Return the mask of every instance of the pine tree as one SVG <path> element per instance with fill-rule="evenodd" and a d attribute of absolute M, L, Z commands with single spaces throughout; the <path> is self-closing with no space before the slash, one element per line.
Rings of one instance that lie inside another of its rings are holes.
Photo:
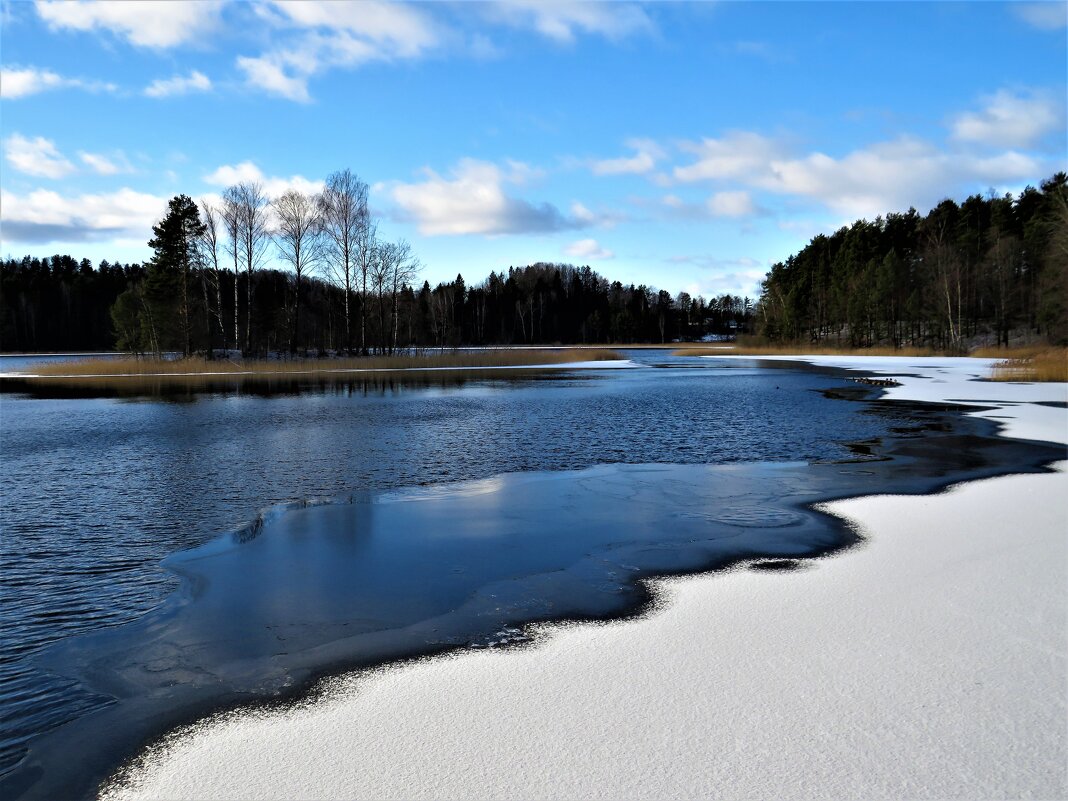
<path fill-rule="evenodd" d="M 148 243 L 155 251 L 146 279 L 145 294 L 153 313 L 157 330 L 161 332 L 161 340 L 171 344 L 173 340 L 170 334 L 176 330 L 184 356 L 189 357 L 193 351 L 192 338 L 193 322 L 191 287 L 194 271 L 198 268 L 196 243 L 205 230 L 196 203 L 185 194 L 173 197 L 169 203 L 167 213 L 161 221 L 153 227 L 154 237 Z"/>

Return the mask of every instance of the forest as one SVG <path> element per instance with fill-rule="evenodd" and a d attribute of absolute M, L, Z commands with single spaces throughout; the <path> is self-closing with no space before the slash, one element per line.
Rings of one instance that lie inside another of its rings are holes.
<path fill-rule="evenodd" d="M 347 346 L 343 290 L 316 275 L 302 281 L 299 352 L 312 354 L 359 352 L 360 319 L 366 314 L 367 352 L 390 352 L 390 348 L 449 348 L 461 345 L 656 343 L 714 335 L 728 337 L 747 330 L 753 319 L 753 303 L 730 294 L 707 300 L 681 293 L 673 297 L 646 287 L 610 282 L 588 267 L 541 263 L 494 273 L 478 285 L 467 286 L 461 274 L 451 282 L 400 286 L 397 301 L 398 338 L 394 347 L 390 325 L 392 297 L 371 287 L 366 298 L 357 290 L 351 297 L 353 346 Z M 137 329 L 117 335 L 112 308 L 123 321 L 123 306 L 143 293 L 148 265 L 101 262 L 95 269 L 89 261 L 58 255 L 42 258 L 6 259 L 0 263 L 3 303 L 0 319 L 0 343 L 6 352 L 107 351 L 121 343 L 144 354 L 152 351 L 137 340 Z M 293 274 L 267 268 L 255 273 L 251 322 L 253 355 L 287 349 L 292 337 Z M 213 349 L 233 348 L 234 271 L 222 268 L 219 277 L 225 338 L 210 303 L 212 318 L 205 320 L 203 299 L 194 304 L 193 351 L 205 351 L 210 329 Z M 247 278 L 240 272 L 237 282 L 239 335 L 247 331 Z M 159 346 L 165 351 L 183 350 L 177 320 Z M 124 318 L 137 325 L 135 313 Z"/>
<path fill-rule="evenodd" d="M 347 169 L 330 175 L 322 192 L 312 197 L 292 190 L 273 200 L 251 181 L 227 188 L 218 207 L 179 195 L 171 200 L 152 232 L 153 258 L 143 264 L 92 263 L 67 256 L 8 258 L 0 262 L 0 349 L 9 352 L 124 350 L 139 354 L 180 353 L 266 355 L 389 354 L 397 350 L 530 344 L 659 343 L 752 334 L 767 341 L 863 347 L 875 345 L 922 346 L 963 353 L 969 346 L 1043 341 L 1061 345 L 1068 337 L 1068 178 L 1062 173 L 1015 196 L 975 195 L 959 203 L 946 199 L 922 217 L 913 208 L 814 237 L 804 249 L 770 268 L 757 300 L 727 295 L 708 299 L 609 280 L 586 266 L 540 263 L 493 272 L 480 283 L 468 285 L 462 275 L 434 286 L 417 279 L 422 266 L 407 241 L 381 241 L 367 202 L 367 185 Z M 285 269 L 267 266 L 272 255 Z"/>
<path fill-rule="evenodd" d="M 64 255 L 0 262 L 0 347 L 7 352 L 27 352 L 119 349 L 139 354 L 240 352 L 247 356 L 393 353 L 400 349 L 527 344 L 658 343 L 748 331 L 754 315 L 750 299 L 724 295 L 710 300 L 609 281 L 586 266 L 540 263 L 491 273 L 483 282 L 468 287 L 462 275 L 434 286 L 417 280 L 421 266 L 407 241 L 382 242 L 367 204 L 367 185 L 347 169 L 330 175 L 317 197 L 290 190 L 272 200 L 257 183 L 245 182 L 227 189 L 218 208 L 180 194 L 172 199 L 152 234 L 153 259 L 141 265 L 93 264 Z M 265 267 L 271 254 L 288 270 Z"/>
<path fill-rule="evenodd" d="M 1036 189 L 1028 186 L 1018 196 L 972 195 L 959 204 L 947 198 L 921 217 L 914 208 L 871 221 L 861 220 L 830 235 L 817 235 L 804 249 L 772 267 L 763 283 L 757 311 L 757 329 L 768 340 L 862 347 L 880 345 L 928 347 L 960 353 L 975 345 L 1005 345 L 1039 341 L 1063 345 L 1068 339 L 1068 176 L 1059 172 Z"/>

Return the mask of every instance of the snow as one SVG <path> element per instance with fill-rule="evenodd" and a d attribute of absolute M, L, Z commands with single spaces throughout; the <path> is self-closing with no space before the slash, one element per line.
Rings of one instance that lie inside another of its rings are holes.
<path fill-rule="evenodd" d="M 597 625 L 542 627 L 535 647 L 474 651 L 338 678 L 317 700 L 283 710 L 229 713 L 176 734 L 152 750 L 104 795 L 109 799 L 158 798 L 963 798 L 1068 796 L 1068 546 L 1068 461 L 1054 473 L 1005 477 L 962 485 L 935 496 L 876 496 L 827 504 L 866 535 L 864 545 L 788 573 L 746 570 L 655 582 L 662 602 L 656 613 L 640 620 Z M 1018 385 L 972 381 L 987 371 L 977 360 L 816 358 L 812 361 L 901 377 L 889 397 L 925 400 L 969 398 L 1005 423 L 1004 434 L 1068 443 L 1068 411 L 1028 401 L 1065 401 L 1068 385 Z"/>

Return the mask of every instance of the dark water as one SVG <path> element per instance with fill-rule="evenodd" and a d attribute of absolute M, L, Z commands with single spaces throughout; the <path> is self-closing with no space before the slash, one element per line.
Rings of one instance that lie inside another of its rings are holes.
<path fill-rule="evenodd" d="M 951 480 L 1037 466 L 1061 455 L 1057 450 L 991 440 L 992 425 L 931 408 L 865 401 L 876 394 L 825 372 L 684 360 L 645 353 L 645 369 L 456 381 L 289 383 L 261 396 L 233 392 L 133 399 L 4 397 L 0 405 L 4 484 L 0 554 L 0 627 L 4 639 L 0 678 L 3 796 L 84 795 L 138 744 L 165 726 L 213 708 L 297 691 L 324 671 L 450 647 L 512 640 L 523 622 L 564 617 L 603 617 L 633 612 L 645 601 L 640 576 L 708 569 L 746 556 L 801 557 L 849 544 L 849 532 L 804 507 L 815 500 L 878 491 L 927 491 Z M 330 498 L 335 502 L 255 517 L 265 506 Z M 621 463 L 662 467 L 593 467 Z"/>

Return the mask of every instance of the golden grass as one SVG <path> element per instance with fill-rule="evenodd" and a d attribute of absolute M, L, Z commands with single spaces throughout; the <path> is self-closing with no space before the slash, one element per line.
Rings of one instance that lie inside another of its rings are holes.
<path fill-rule="evenodd" d="M 993 381 L 1027 381 L 1050 382 L 1068 382 L 1068 347 L 1046 347 L 1010 348 L 996 352 L 990 348 L 989 356 L 1009 356 L 993 366 L 991 377 Z"/>
<path fill-rule="evenodd" d="M 561 350 L 530 350 L 456 351 L 418 355 L 377 356 L 354 358 L 272 360 L 209 360 L 199 357 L 177 360 L 137 359 L 94 359 L 65 362 L 53 362 L 27 367 L 24 372 L 44 378 L 91 378 L 105 377 L 118 379 L 132 377 L 180 378 L 211 374 L 240 376 L 303 375 L 325 376 L 366 371 L 397 371 L 434 368 L 469 369 L 516 366 L 538 366 L 597 360 L 617 360 L 623 358 L 615 351 L 565 349 Z"/>
<path fill-rule="evenodd" d="M 593 360 L 617 360 L 623 357 L 610 350 L 499 350 L 475 352 L 434 352 L 427 355 L 322 359 L 210 361 L 200 358 L 177 360 L 133 359 L 101 359 L 50 363 L 26 368 L 22 371 L 36 377 L 9 375 L 0 380 L 29 392 L 72 393 L 78 397 L 114 396 L 127 397 L 144 395 L 194 398 L 198 393 L 242 389 L 251 393 L 291 391 L 297 382 L 322 386 L 349 386 L 362 381 L 364 391 L 382 391 L 385 387 L 444 385 L 487 377 L 493 367 L 518 367 L 506 375 L 529 374 L 544 367 Z"/>

